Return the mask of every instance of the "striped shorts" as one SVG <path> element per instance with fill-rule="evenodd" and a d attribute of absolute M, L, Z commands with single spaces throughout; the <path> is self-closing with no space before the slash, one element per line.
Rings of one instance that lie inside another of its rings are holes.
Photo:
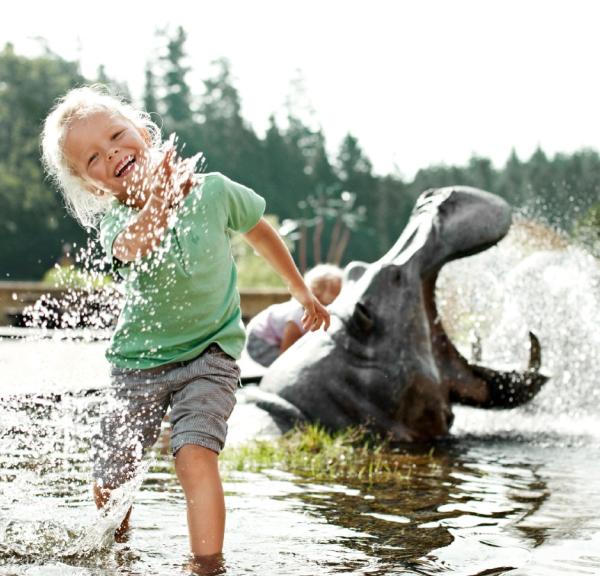
<path fill-rule="evenodd" d="M 240 370 L 235 360 L 213 343 L 199 356 L 191 361 L 170 364 L 149 370 L 122 369 L 113 367 L 111 371 L 111 387 L 108 401 L 103 408 L 100 421 L 100 434 L 95 437 L 93 442 L 94 476 L 99 484 L 113 488 L 132 478 L 146 450 L 154 445 L 159 436 L 164 416 L 170 406 L 171 448 L 173 455 L 185 444 L 199 445 L 219 453 L 224 446 L 227 430 L 227 421 L 235 405 L 235 392 L 239 382 Z"/>

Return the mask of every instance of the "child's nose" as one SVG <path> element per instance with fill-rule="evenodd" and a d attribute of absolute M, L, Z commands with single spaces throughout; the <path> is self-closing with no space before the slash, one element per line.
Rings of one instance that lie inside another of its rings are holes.
<path fill-rule="evenodd" d="M 117 148 L 113 148 L 108 151 L 107 159 L 110 160 L 118 153 L 118 149 Z"/>

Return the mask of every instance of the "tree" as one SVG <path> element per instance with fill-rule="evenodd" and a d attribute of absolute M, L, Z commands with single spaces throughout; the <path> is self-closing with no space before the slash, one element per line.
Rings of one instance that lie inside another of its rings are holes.
<path fill-rule="evenodd" d="M 297 204 L 306 194 L 306 185 L 300 156 L 297 150 L 290 147 L 285 137 L 276 122 L 275 118 L 272 114 L 269 119 L 269 126 L 266 132 L 264 143 L 264 153 L 266 173 L 266 182 L 263 190 L 269 211 L 277 214 L 283 219 L 297 217 L 299 213 Z M 297 181 L 300 176 L 302 180 L 299 184 Z"/>
<path fill-rule="evenodd" d="M 159 59 L 163 68 L 162 76 L 164 93 L 162 97 L 164 108 L 164 121 L 169 131 L 179 131 L 193 120 L 191 90 L 185 78 L 190 70 L 189 66 L 185 65 L 186 55 L 185 48 L 186 34 L 183 27 L 179 26 L 174 36 L 167 41 L 166 54 Z"/>
<path fill-rule="evenodd" d="M 145 69 L 145 79 L 143 100 L 145 112 L 154 113 L 158 112 L 158 101 L 156 95 L 156 81 L 153 69 L 152 63 L 148 62 Z"/>
<path fill-rule="evenodd" d="M 513 148 L 503 170 L 499 176 L 498 188 L 499 194 L 514 206 L 521 207 L 525 204 L 526 198 L 525 171 L 522 163 L 518 157 L 514 148 Z"/>
<path fill-rule="evenodd" d="M 356 195 L 356 200 L 358 205 L 364 206 L 367 221 L 371 226 L 362 226 L 353 236 L 349 246 L 349 250 L 354 258 L 362 260 L 370 260 L 377 257 L 381 248 L 376 236 L 383 233 L 382 223 L 373 220 L 374 215 L 377 214 L 380 198 L 378 194 L 377 180 L 372 173 L 372 164 L 363 151 L 356 137 L 348 133 L 342 141 L 338 155 L 336 167 L 343 188 L 347 191 Z"/>
<path fill-rule="evenodd" d="M 47 50 L 40 56 L 29 58 L 15 54 L 12 44 L 6 44 L 0 55 L 0 131 L 3 136 L 0 140 L 0 203 L 2 207 L 0 222 L 1 269 L 7 277 L 27 279 L 40 278 L 44 272 L 54 264 L 61 253 L 62 245 L 67 242 L 81 244 L 85 242 L 86 234 L 66 212 L 58 192 L 45 180 L 39 157 L 40 126 L 56 98 L 74 86 L 84 83 L 78 63 L 66 61 Z"/>
<path fill-rule="evenodd" d="M 199 121 L 195 128 L 194 144 L 203 151 L 207 159 L 208 169 L 225 172 L 232 178 L 242 181 L 258 189 L 264 186 L 266 169 L 262 144 L 252 128 L 246 123 L 241 114 L 241 103 L 238 91 L 234 85 L 229 60 L 219 59 L 212 63 L 213 75 L 204 81 L 204 90 L 199 108 Z"/>

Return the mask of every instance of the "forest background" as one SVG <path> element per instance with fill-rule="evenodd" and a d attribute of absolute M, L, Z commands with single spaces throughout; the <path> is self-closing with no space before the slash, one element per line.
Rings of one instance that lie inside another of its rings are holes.
<path fill-rule="evenodd" d="M 550 159 L 539 147 L 529 159 L 521 160 L 513 150 L 504 167 L 496 168 L 489 159 L 473 155 L 465 166 L 438 165 L 421 168 L 409 182 L 398 174 L 375 175 L 368 154 L 355 136 L 348 132 L 334 158 L 326 150 L 326 134 L 305 119 L 298 104 L 304 96 L 301 79 L 292 86 L 284 121 L 276 120 L 275 110 L 264 137 L 260 137 L 242 115 L 242 96 L 235 87 L 232 65 L 227 59 L 214 60 L 210 77 L 204 79 L 203 93 L 195 93 L 187 83 L 186 34 L 181 26 L 172 32 L 156 33 L 159 57 L 147 62 L 143 100 L 133 102 L 148 111 L 161 126 L 165 137 L 174 131 L 185 144 L 185 155 L 204 152 L 207 171 L 218 171 L 249 186 L 266 198 L 267 210 L 289 242 L 298 265 L 302 270 L 324 260 L 343 265 L 351 260 L 373 261 L 387 250 L 405 226 L 417 196 L 427 188 L 458 184 L 474 186 L 499 194 L 515 207 L 517 214 L 544 222 L 586 246 L 600 256 L 600 156 L 594 149 L 583 149 L 570 154 L 559 153 Z M 129 87 L 113 81 L 102 65 L 94 78 L 83 78 L 78 61 L 68 61 L 48 49 L 36 58 L 19 55 L 11 44 L 5 44 L 0 57 L 0 280 L 39 280 L 61 258 L 65 245 L 83 247 L 94 241 L 95 231 L 83 230 L 65 211 L 60 194 L 45 177 L 40 163 L 39 136 L 42 122 L 56 99 L 72 87 L 99 81 L 130 100 Z M 242 287 L 277 285 L 273 275 L 256 261 L 241 243 L 235 243 Z M 423 138 L 435 138 L 435 126 L 424 127 Z"/>

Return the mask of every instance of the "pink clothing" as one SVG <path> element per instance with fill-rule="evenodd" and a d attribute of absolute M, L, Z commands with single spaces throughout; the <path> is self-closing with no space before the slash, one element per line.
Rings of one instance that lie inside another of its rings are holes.
<path fill-rule="evenodd" d="M 248 334 L 252 334 L 271 344 L 279 346 L 282 340 L 286 324 L 291 321 L 295 323 L 300 329 L 303 335 L 305 331 L 302 326 L 301 319 L 304 313 L 304 309 L 298 301 L 292 299 L 282 303 L 272 305 L 267 308 L 252 318 L 247 327 Z"/>

